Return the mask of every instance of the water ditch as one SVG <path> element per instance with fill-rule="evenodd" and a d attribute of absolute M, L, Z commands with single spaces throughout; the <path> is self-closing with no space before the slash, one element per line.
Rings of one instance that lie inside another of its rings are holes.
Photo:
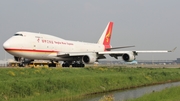
<path fill-rule="evenodd" d="M 115 101 L 125 101 L 129 99 L 132 99 L 140 97 L 144 95 L 145 94 L 151 93 L 153 92 L 160 91 L 167 88 L 173 87 L 180 86 L 180 82 L 171 82 L 173 83 L 169 83 L 154 85 L 148 86 L 135 88 L 131 89 L 116 91 L 105 93 L 98 94 L 92 95 L 87 96 L 86 98 L 75 100 L 73 101 L 99 101 L 103 96 L 112 95 Z"/>

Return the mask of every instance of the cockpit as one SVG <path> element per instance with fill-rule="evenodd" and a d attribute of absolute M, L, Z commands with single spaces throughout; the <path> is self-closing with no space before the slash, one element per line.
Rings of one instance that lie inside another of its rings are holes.
<path fill-rule="evenodd" d="M 23 36 L 23 34 L 14 34 L 14 36 Z"/>

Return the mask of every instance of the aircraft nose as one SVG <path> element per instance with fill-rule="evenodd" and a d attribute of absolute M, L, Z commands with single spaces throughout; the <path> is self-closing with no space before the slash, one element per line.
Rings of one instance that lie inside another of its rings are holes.
<path fill-rule="evenodd" d="M 7 40 L 5 43 L 4 41 L 3 48 L 6 49 L 10 47 L 10 45 L 8 41 Z"/>

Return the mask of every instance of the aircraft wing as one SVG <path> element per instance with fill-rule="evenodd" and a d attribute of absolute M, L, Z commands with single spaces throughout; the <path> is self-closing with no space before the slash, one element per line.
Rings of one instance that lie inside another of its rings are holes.
<path fill-rule="evenodd" d="M 118 57 L 116 56 L 122 56 L 124 54 L 130 54 L 137 55 L 139 53 L 163 53 L 172 52 L 178 47 L 176 47 L 172 50 L 149 50 L 135 51 L 109 51 L 95 52 L 60 52 L 56 55 L 59 57 L 71 57 L 82 56 L 94 53 L 94 54 L 101 55 L 109 55 L 114 57 L 114 56 Z"/>
<path fill-rule="evenodd" d="M 120 55 L 132 52 L 135 53 L 163 53 L 172 52 L 178 47 L 176 47 L 172 50 L 149 50 L 135 51 L 108 51 L 98 52 L 98 54 L 102 54 L 106 55 L 109 54 Z"/>
<path fill-rule="evenodd" d="M 67 53 L 60 52 L 56 55 L 59 57 L 67 58 L 76 57 L 91 56 L 93 56 L 90 58 L 94 59 L 95 56 L 97 59 L 102 59 L 107 58 L 103 55 L 110 55 L 110 56 L 115 58 L 118 59 L 118 57 L 122 56 L 123 60 L 128 62 L 129 61 L 135 60 L 135 56 L 139 54 L 137 53 L 162 53 L 173 52 L 176 48 L 176 47 L 172 50 L 155 50 L 139 51 L 110 51 L 94 52 L 65 52 Z"/>
<path fill-rule="evenodd" d="M 108 52 L 104 52 L 106 53 L 103 54 L 103 52 L 59 52 L 57 56 L 60 57 L 70 57 L 73 56 L 71 57 L 75 56 L 73 57 L 78 56 L 82 56 L 90 54 L 95 53 L 103 55 L 105 54 L 109 54 L 108 53 L 110 50 L 112 52 L 111 50 L 118 49 L 127 48 L 134 47 L 136 46 L 121 46 L 123 47 L 119 47 L 107 48 L 105 49 L 108 51 Z M 121 51 L 123 52 L 115 51 L 112 53 L 119 53 L 119 54 L 123 53 L 121 54 L 126 53 L 126 52 Z"/>
<path fill-rule="evenodd" d="M 176 47 L 172 50 L 147 50 L 143 51 L 145 50 L 141 51 L 110 51 L 98 52 L 99 55 L 111 55 L 109 56 L 113 57 L 117 59 L 118 56 L 123 56 L 125 54 L 135 55 L 134 56 L 139 54 L 137 53 L 164 53 L 171 52 L 176 51 L 174 50 L 178 47 Z"/>

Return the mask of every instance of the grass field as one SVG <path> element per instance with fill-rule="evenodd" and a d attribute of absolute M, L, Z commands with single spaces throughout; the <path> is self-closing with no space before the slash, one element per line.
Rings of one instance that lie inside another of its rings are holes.
<path fill-rule="evenodd" d="M 80 98 L 85 96 L 89 94 L 95 94 L 93 93 L 103 92 L 120 89 L 124 89 L 141 86 L 159 83 L 175 81 L 180 81 L 180 69 L 176 68 L 170 69 L 172 68 L 132 68 L 114 67 L 110 68 L 104 67 L 100 67 L 92 68 L 94 67 L 80 68 L 47 68 L 0 68 L 0 96 L 1 100 L 16 101 L 48 101 L 69 100 L 76 98 Z"/>
<path fill-rule="evenodd" d="M 142 97 L 132 100 L 128 100 L 131 101 L 180 101 L 180 95 L 179 97 L 180 93 L 180 85 L 179 87 L 175 87 L 169 88 L 159 92 L 155 92 L 150 94 L 147 94 Z"/>

